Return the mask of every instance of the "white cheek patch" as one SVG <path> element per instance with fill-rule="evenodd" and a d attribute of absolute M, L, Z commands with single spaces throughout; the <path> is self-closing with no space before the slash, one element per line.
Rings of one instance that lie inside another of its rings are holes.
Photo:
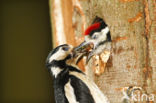
<path fill-rule="evenodd" d="M 100 34 L 100 32 L 96 32 L 92 35 L 94 35 L 98 37 Z"/>
<path fill-rule="evenodd" d="M 66 54 L 63 50 L 60 50 L 58 51 L 49 58 L 49 62 L 51 62 L 53 60 L 61 60 L 65 58 Z"/>
<path fill-rule="evenodd" d="M 90 40 L 88 39 L 90 42 L 94 42 L 94 45 L 96 45 L 100 42 L 98 41 L 105 41 L 107 38 L 107 33 L 109 32 L 109 28 L 107 27 L 103 29 L 102 28 L 101 32 L 96 32 L 93 34 L 93 38 L 95 36 L 98 38 Z"/>
<path fill-rule="evenodd" d="M 101 35 L 101 32 L 96 32 L 94 33 L 92 38 L 97 37 L 94 39 L 98 39 Z"/>

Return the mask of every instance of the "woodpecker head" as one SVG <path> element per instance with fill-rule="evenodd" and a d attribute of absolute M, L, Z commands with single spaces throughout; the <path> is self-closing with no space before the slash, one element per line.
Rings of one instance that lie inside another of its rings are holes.
<path fill-rule="evenodd" d="M 87 28 L 84 34 L 85 36 L 85 40 L 82 44 L 81 43 L 79 47 L 90 44 L 93 44 L 93 48 L 91 52 L 89 53 L 87 61 L 89 61 L 89 60 L 94 54 L 98 54 L 102 52 L 103 52 L 104 49 L 109 48 L 110 48 L 111 37 L 110 32 L 110 31 L 107 25 L 104 21 L 102 21 L 104 20 L 98 17 L 97 16 L 95 20 L 94 20 L 92 25 Z M 109 44 L 109 47 L 106 45 Z"/>
<path fill-rule="evenodd" d="M 46 63 L 47 65 L 53 61 L 58 61 L 68 59 L 70 56 L 71 58 L 71 52 L 73 48 L 71 45 L 64 44 L 62 45 L 61 45 L 53 49 L 49 54 L 47 58 Z"/>
<path fill-rule="evenodd" d="M 77 58 L 78 56 L 87 52 L 87 47 L 88 47 L 90 46 L 86 46 L 79 48 L 73 48 L 73 46 L 66 44 L 62 44 L 64 45 L 61 45 L 53 49 L 49 54 L 46 61 L 46 67 L 50 70 L 51 70 L 54 75 L 57 76 L 59 72 L 63 70 L 65 68 L 66 68 L 67 65 L 69 65 L 67 62 L 71 61 Z"/>
<path fill-rule="evenodd" d="M 107 39 L 111 41 L 111 38 L 109 32 L 110 32 L 108 27 L 106 23 L 104 22 L 102 18 L 96 17 L 91 26 L 90 26 L 86 29 L 84 34 L 85 36 L 86 41 L 89 39 L 96 40 L 100 38 L 100 37 L 104 37 L 103 38 L 99 40 L 106 40 Z"/>

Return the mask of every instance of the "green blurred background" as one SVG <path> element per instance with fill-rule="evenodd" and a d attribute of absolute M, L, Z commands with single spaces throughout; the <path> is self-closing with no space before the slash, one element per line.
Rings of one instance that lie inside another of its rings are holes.
<path fill-rule="evenodd" d="M 52 78 L 51 78 L 50 74 L 45 67 L 45 60 L 48 54 L 52 47 L 51 42 L 51 32 L 48 0 L 1 0 L 0 3 L 0 43 L 1 47 L 0 51 L 0 103 L 54 103 L 53 96 Z"/>

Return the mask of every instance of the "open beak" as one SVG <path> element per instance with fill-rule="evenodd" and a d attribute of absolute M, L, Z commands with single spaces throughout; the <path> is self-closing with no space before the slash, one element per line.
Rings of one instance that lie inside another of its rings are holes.
<path fill-rule="evenodd" d="M 94 54 L 94 51 L 93 50 L 90 52 L 89 53 L 86 60 L 86 65 L 88 63 L 92 56 L 93 58 Z"/>
<path fill-rule="evenodd" d="M 73 49 L 73 57 L 78 59 L 77 60 L 78 62 L 80 58 L 81 59 L 84 55 L 88 55 L 86 62 L 88 62 L 91 57 L 93 56 L 92 53 L 93 46 L 94 46 L 92 42 L 88 43 L 84 42 L 82 43 L 78 46 Z"/>

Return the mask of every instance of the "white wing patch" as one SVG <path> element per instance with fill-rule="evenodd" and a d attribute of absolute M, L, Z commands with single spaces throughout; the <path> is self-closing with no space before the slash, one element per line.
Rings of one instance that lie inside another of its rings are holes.
<path fill-rule="evenodd" d="M 76 101 L 76 96 L 75 98 L 74 90 L 70 83 L 70 79 L 69 82 L 65 85 L 64 90 L 65 88 L 65 95 L 69 102 L 70 103 L 80 103 Z"/>
<path fill-rule="evenodd" d="M 87 77 L 87 76 L 77 72 L 70 72 L 69 74 L 73 75 L 79 78 L 86 84 L 90 91 L 92 96 L 93 96 L 93 98 L 95 102 L 96 103 L 110 103 L 107 98 L 105 95 L 104 97 L 104 95 L 93 81 L 88 78 Z"/>

